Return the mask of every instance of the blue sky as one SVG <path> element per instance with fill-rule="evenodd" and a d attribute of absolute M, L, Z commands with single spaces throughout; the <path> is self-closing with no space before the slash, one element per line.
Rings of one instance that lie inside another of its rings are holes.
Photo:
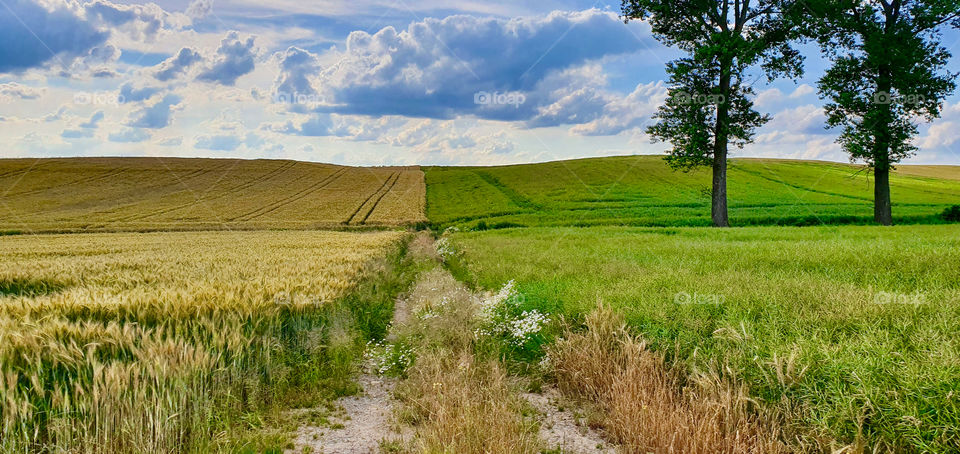
<path fill-rule="evenodd" d="M 666 95 L 664 64 L 680 54 L 654 41 L 645 23 L 619 21 L 619 3 L 575 1 L 318 0 L 167 1 L 158 3 L 46 0 L 0 0 L 0 139 L 4 144 L 0 157 L 97 156 L 178 156 L 287 158 L 358 165 L 429 164 L 499 164 L 608 155 L 663 153 L 665 145 L 652 143 L 644 130 Z M 733 155 L 847 161 L 835 142 L 836 132 L 825 130 L 822 106 L 814 87 L 825 66 L 814 47 L 804 46 L 807 73 L 800 81 L 755 82 L 758 110 L 774 116 L 751 144 Z M 960 95 L 947 99 L 942 118 L 921 128 L 915 144 L 921 149 L 911 163 L 960 164 Z M 960 54 L 960 34 L 948 30 L 942 41 L 953 54 Z M 960 72 L 960 58 L 953 58 L 949 70 Z"/>

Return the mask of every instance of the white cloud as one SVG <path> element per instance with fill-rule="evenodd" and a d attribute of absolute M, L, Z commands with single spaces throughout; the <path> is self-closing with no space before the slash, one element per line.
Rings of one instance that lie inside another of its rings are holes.
<path fill-rule="evenodd" d="M 36 88 L 13 82 L 6 83 L 0 84 L 0 103 L 5 102 L 15 102 L 15 100 L 31 100 L 39 98 L 44 92 L 44 88 Z"/>
<path fill-rule="evenodd" d="M 242 39 L 238 32 L 232 31 L 225 36 L 217 50 L 215 59 L 197 76 L 198 80 L 217 83 L 229 86 L 233 86 L 238 78 L 254 70 L 256 51 L 254 47 L 255 37 L 251 36 Z"/>

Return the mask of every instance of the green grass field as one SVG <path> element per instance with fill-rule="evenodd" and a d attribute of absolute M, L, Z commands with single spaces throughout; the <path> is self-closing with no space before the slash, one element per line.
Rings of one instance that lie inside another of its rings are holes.
<path fill-rule="evenodd" d="M 474 228 L 482 221 L 487 227 L 624 225 L 641 226 L 710 226 L 709 169 L 685 173 L 671 170 L 658 155 L 586 159 L 494 167 L 425 167 L 427 188 L 427 216 L 434 225 Z M 858 166 L 825 162 L 755 159 L 734 159 L 729 164 L 729 199 L 731 222 L 740 225 L 810 225 L 848 223 L 869 223 L 872 219 L 872 179 L 867 171 Z M 904 166 L 891 179 L 895 219 L 899 222 L 935 222 L 936 216 L 947 206 L 960 203 L 960 167 L 938 166 Z"/>
<path fill-rule="evenodd" d="M 837 226 L 833 227 L 756 227 L 727 230 L 700 228 L 534 228 L 454 234 L 454 243 L 464 254 L 460 271 L 490 289 L 514 278 L 528 305 L 578 320 L 601 301 L 626 315 L 629 325 L 660 351 L 694 371 L 713 369 L 749 385 L 752 395 L 773 407 L 790 407 L 797 432 L 853 443 L 861 433 L 868 445 L 913 452 L 942 452 L 960 450 L 960 230 L 955 226 L 908 226 L 890 227 Z"/>

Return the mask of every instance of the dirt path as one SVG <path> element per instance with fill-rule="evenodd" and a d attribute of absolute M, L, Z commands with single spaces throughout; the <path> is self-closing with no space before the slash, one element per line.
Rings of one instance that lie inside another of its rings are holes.
<path fill-rule="evenodd" d="M 357 379 L 363 391 L 360 395 L 343 398 L 336 402 L 338 410 L 325 426 L 303 426 L 298 431 L 292 453 L 308 452 L 329 454 L 348 453 L 364 454 L 381 452 L 381 445 L 388 441 L 393 448 L 403 446 L 402 452 L 414 452 L 415 429 L 395 423 L 394 407 L 399 405 L 391 395 L 398 380 L 365 373 Z M 474 313 L 476 303 L 492 295 L 471 291 L 440 265 L 431 271 L 425 272 L 411 288 L 408 293 L 397 300 L 391 331 L 387 338 L 390 342 L 397 342 L 397 332 L 415 326 L 407 324 L 418 319 L 413 313 L 442 309 L 439 318 L 456 314 Z M 539 437 L 544 448 L 568 454 L 612 454 L 617 451 L 605 441 L 600 433 L 586 426 L 562 399 L 560 393 L 554 388 L 548 386 L 540 393 L 528 393 L 518 394 L 537 412 L 540 424 Z M 422 249 L 417 255 L 437 257 L 432 242 L 425 241 L 422 236 L 413 242 L 412 249 Z"/>
<path fill-rule="evenodd" d="M 569 406 L 561 406 L 562 398 L 558 390 L 552 387 L 545 387 L 541 393 L 527 393 L 520 395 L 525 399 L 536 409 L 540 416 L 540 437 L 545 443 L 549 449 L 556 450 L 565 454 L 613 454 L 617 451 L 606 442 L 600 432 L 588 427 L 582 419 L 577 417 L 574 413 L 568 410 Z"/>
<path fill-rule="evenodd" d="M 296 453 L 308 452 L 328 454 L 351 453 L 363 454 L 380 452 L 380 444 L 385 441 L 403 441 L 406 437 L 391 428 L 393 401 L 390 394 L 397 381 L 393 379 L 363 373 L 357 380 L 363 391 L 359 395 L 342 398 L 336 404 L 342 412 L 331 418 L 329 427 L 305 426 L 299 429 L 294 444 L 294 449 L 287 452 Z"/>

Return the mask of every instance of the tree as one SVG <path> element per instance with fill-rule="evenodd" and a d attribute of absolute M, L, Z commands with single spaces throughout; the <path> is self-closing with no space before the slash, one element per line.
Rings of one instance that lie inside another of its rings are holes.
<path fill-rule="evenodd" d="M 892 216 L 889 174 L 895 163 L 915 154 L 917 149 L 910 141 L 918 132 L 916 119 L 931 121 L 939 116 L 943 101 L 954 89 L 957 75 L 944 71 L 950 54 L 939 42 L 941 25 L 960 27 L 960 4 L 957 0 L 809 0 L 797 4 L 793 17 L 807 35 L 816 40 L 833 65 L 818 82 L 820 95 L 831 100 L 825 107 L 829 127 L 843 127 L 838 140 L 853 162 L 863 161 L 874 170 L 874 219 L 880 224 L 891 225 Z"/>
<path fill-rule="evenodd" d="M 769 116 L 758 113 L 753 107 L 751 81 L 747 80 L 749 69 L 759 65 L 769 80 L 784 76 L 797 78 L 802 72 L 802 56 L 789 45 L 795 34 L 782 14 L 788 4 L 782 0 L 622 0 L 622 15 L 625 20 L 645 20 L 650 24 L 655 37 L 666 45 L 677 47 L 688 55 L 667 64 L 669 83 L 667 100 L 655 116 L 659 122 L 646 131 L 656 140 L 672 143 L 667 162 L 675 169 L 689 170 L 699 166 L 712 166 L 712 220 L 717 227 L 729 226 L 727 208 L 727 156 L 730 143 L 739 148 L 752 141 L 755 129 L 770 120 Z"/>

